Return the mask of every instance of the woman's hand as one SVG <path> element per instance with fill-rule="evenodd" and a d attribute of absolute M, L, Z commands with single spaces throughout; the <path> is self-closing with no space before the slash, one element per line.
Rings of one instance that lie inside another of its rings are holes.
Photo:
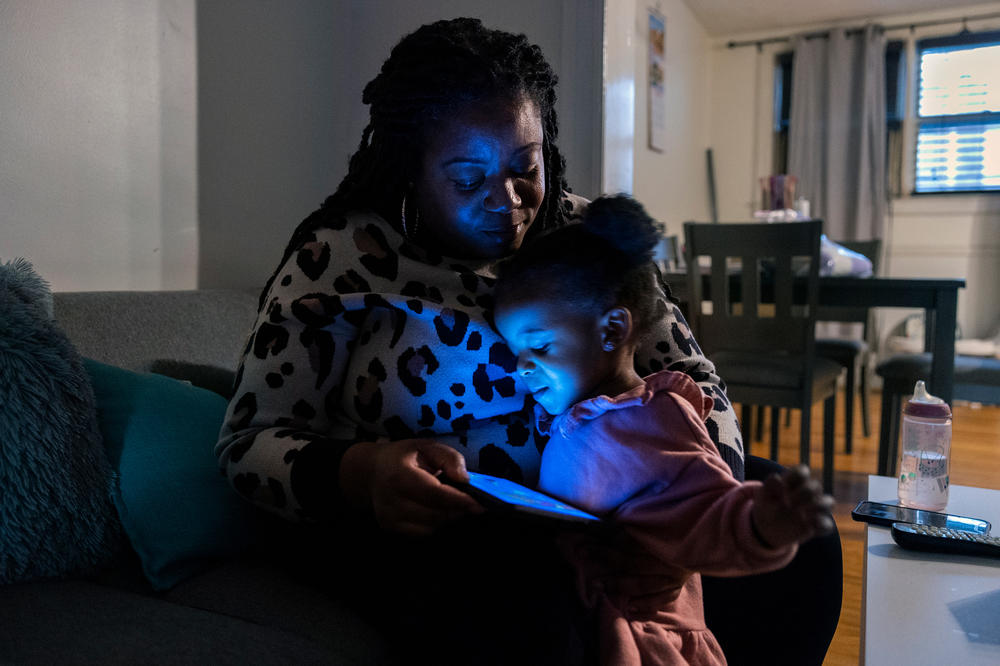
<path fill-rule="evenodd" d="M 819 483 L 810 478 L 808 468 L 800 465 L 787 470 L 783 475 L 774 474 L 765 480 L 762 487 L 755 495 L 751 518 L 758 536 L 766 545 L 776 548 L 804 541 L 814 536 L 828 532 L 833 528 L 833 520 L 830 514 L 833 504 L 833 498 L 823 494 Z"/>
<path fill-rule="evenodd" d="M 466 515 L 483 512 L 484 508 L 469 495 L 440 481 L 438 476 L 444 475 L 453 480 L 467 482 L 469 478 L 463 456 L 453 448 L 430 439 L 409 439 L 379 443 L 367 442 L 355 444 L 345 453 L 340 470 L 340 480 L 343 493 L 356 507 L 369 507 L 381 528 L 403 534 L 420 535 L 429 534 L 442 525 Z"/>

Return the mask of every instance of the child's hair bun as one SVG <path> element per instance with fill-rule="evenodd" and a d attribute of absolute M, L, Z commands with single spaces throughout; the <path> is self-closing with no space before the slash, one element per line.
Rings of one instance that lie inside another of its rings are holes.
<path fill-rule="evenodd" d="M 663 225 L 649 216 L 642 204 L 630 196 L 623 194 L 601 196 L 588 205 L 583 218 L 583 225 L 587 232 L 603 240 L 620 251 L 628 259 L 630 264 L 636 265 L 652 261 L 655 248 L 663 234 Z"/>
<path fill-rule="evenodd" d="M 602 196 L 589 203 L 579 223 L 571 223 L 537 237 L 497 266 L 498 279 L 494 289 L 494 300 L 498 307 L 525 298 L 558 299 L 583 313 L 601 314 L 616 306 L 630 308 L 637 331 L 641 331 L 659 316 L 664 290 L 652 260 L 654 250 L 661 237 L 662 225 L 651 218 L 639 202 L 627 195 Z"/>

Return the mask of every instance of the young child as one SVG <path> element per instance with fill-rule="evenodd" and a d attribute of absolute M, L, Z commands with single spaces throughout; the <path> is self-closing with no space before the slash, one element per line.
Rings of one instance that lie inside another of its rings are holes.
<path fill-rule="evenodd" d="M 496 288 L 495 324 L 518 359 L 518 374 L 536 399 L 537 428 L 550 436 L 542 455 L 539 489 L 619 523 L 623 536 L 612 543 L 579 534 L 564 541 L 578 574 L 579 592 L 598 617 L 603 664 L 726 664 L 720 646 L 705 625 L 699 574 L 742 575 L 778 569 L 794 558 L 798 543 L 832 528 L 831 498 L 824 496 L 803 466 L 762 482 L 736 482 L 703 424 L 713 402 L 687 374 L 664 369 L 642 379 L 633 367 L 633 351 L 652 312 L 669 305 L 662 300 L 652 254 L 660 230 L 639 203 L 626 196 L 601 197 L 591 203 L 581 224 L 566 226 L 534 241 L 501 267 Z"/>

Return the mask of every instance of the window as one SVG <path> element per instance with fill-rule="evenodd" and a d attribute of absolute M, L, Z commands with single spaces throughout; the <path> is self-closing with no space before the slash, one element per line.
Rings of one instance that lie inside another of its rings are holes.
<path fill-rule="evenodd" d="M 915 192 L 924 193 L 1000 191 L 1000 31 L 922 40 L 916 44 L 919 69 Z"/>
<path fill-rule="evenodd" d="M 886 43 L 885 60 L 886 97 L 887 149 L 888 153 L 887 168 L 891 193 L 898 195 L 900 189 L 901 141 L 903 86 L 905 79 L 903 68 L 903 41 L 893 40 Z M 777 54 L 776 59 L 774 98 L 775 105 L 773 157 L 773 173 L 787 173 L 788 140 L 793 62 L 793 53 L 789 51 Z"/>

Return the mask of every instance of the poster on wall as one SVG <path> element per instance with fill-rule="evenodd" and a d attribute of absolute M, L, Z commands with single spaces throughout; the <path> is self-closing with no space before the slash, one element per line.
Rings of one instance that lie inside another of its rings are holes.
<path fill-rule="evenodd" d="M 648 60 L 648 144 L 650 149 L 660 152 L 665 151 L 666 135 L 665 81 L 665 17 L 654 8 L 649 8 Z"/>

